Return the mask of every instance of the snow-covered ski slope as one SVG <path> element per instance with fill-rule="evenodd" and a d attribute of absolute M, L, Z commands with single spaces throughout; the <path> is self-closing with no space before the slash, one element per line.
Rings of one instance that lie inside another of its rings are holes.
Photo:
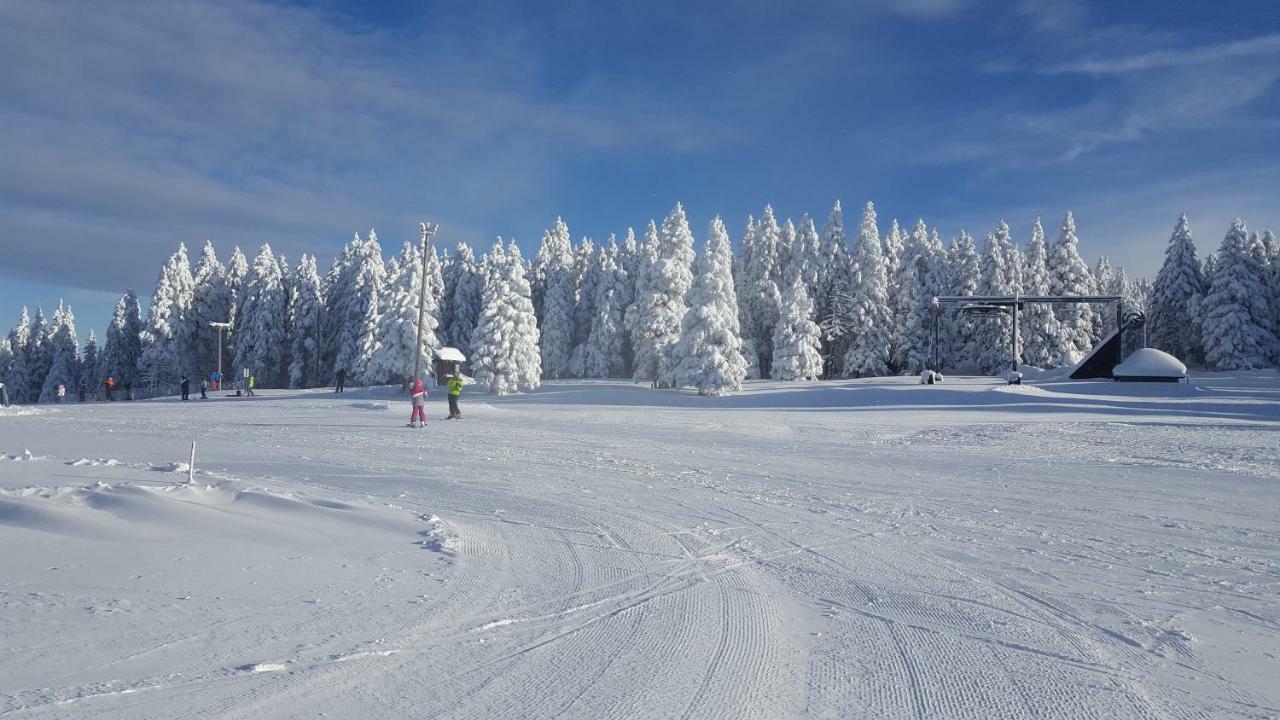
<path fill-rule="evenodd" d="M 550 383 L 535 394 L 494 399 L 467 393 L 464 422 L 446 422 L 442 393 L 432 394 L 428 428 L 405 429 L 410 405 L 379 391 L 261 392 L 258 399 L 98 404 L 0 415 L 0 713 L 5 718 L 1148 718 L 1268 718 L 1280 713 L 1280 385 L 1275 373 L 1194 376 L 1189 385 L 1064 383 L 1009 388 L 974 378 L 921 387 L 914 378 L 809 384 L 751 383 L 742 395 L 713 400 L 619 383 Z M 192 439 L 197 441 L 196 483 L 184 484 Z"/>

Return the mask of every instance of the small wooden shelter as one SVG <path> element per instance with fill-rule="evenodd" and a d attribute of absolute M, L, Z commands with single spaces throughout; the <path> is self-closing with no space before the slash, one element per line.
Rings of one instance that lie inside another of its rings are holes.
<path fill-rule="evenodd" d="M 434 356 L 434 372 L 436 386 L 444 385 L 453 374 L 461 374 L 463 364 L 466 360 L 465 356 L 457 349 L 452 347 L 442 347 Z"/>

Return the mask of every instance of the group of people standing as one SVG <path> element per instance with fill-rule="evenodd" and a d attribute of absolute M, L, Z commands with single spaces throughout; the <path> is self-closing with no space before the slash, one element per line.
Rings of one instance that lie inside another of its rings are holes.
<path fill-rule="evenodd" d="M 424 427 L 426 422 L 425 409 L 425 404 L 428 392 L 422 380 L 416 379 L 410 393 L 412 409 L 408 426 L 420 428 Z M 459 404 L 459 399 L 464 384 L 460 374 L 454 373 L 447 382 L 449 409 L 448 419 L 462 419 Z"/>
<path fill-rule="evenodd" d="M 207 391 L 211 390 L 216 392 L 223 381 L 223 376 L 216 370 L 211 372 L 207 379 L 201 379 L 199 387 L 200 399 L 208 399 Z M 180 384 L 181 400 L 185 401 L 190 399 L 190 379 L 184 375 Z M 245 396 L 255 396 L 256 378 L 250 373 L 246 380 L 246 387 Z"/>

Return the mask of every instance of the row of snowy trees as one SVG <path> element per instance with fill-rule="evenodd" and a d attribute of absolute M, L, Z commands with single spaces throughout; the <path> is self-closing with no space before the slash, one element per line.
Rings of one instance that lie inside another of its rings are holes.
<path fill-rule="evenodd" d="M 60 306 L 52 320 L 26 314 L 0 344 L 0 376 L 20 403 L 48 399 L 56 385 L 99 384 L 108 374 L 123 384 L 202 377 L 218 365 L 217 336 L 208 323 L 232 322 L 220 359 L 229 376 L 247 368 L 262 386 L 312 387 L 328 383 L 342 369 L 353 384 L 403 382 L 412 374 L 422 285 L 426 281 L 424 362 L 442 346 L 455 346 L 468 356 L 471 374 L 497 394 L 536 387 L 541 379 L 629 377 L 664 387 L 693 387 L 710 396 L 735 391 L 747 377 L 792 380 L 920 372 L 936 351 L 948 368 L 993 373 L 1005 368 L 1011 341 L 1027 364 L 1050 367 L 1073 363 L 1115 326 L 1115 314 L 1090 304 L 1026 306 L 1015 339 L 1010 317 L 968 317 L 953 307 L 944 318 L 939 346 L 935 349 L 930 299 L 944 295 L 1120 295 L 1127 309 L 1147 313 L 1150 344 L 1214 369 L 1262 368 L 1280 358 L 1280 251 L 1272 233 L 1249 233 L 1241 220 L 1232 225 L 1218 252 L 1199 262 L 1186 218 L 1179 218 L 1155 284 L 1132 280 L 1103 256 L 1091 269 L 1079 255 L 1075 220 L 1068 212 L 1051 243 L 1037 219 L 1023 247 L 1003 220 L 979 244 L 963 230 L 947 244 L 922 219 L 906 230 L 894 219 L 882 234 L 874 206 L 868 202 L 851 242 L 837 201 L 821 232 L 809 216 L 778 222 L 771 207 L 748 219 L 737 254 L 721 219 L 712 220 L 700 255 L 681 204 L 659 224 L 650 221 L 639 240 L 633 231 L 599 244 L 585 237 L 575 245 L 563 219 L 547 230 L 532 262 L 501 238 L 479 259 L 465 243 L 442 255 L 407 241 L 396 255 L 385 259 L 374 231 L 347 244 L 321 277 L 315 256 L 304 255 L 292 266 L 265 244 L 251 261 L 236 247 L 225 266 L 207 243 L 193 269 L 181 244 L 161 271 L 145 317 L 132 290 L 120 299 L 100 353 L 93 335 L 79 348 L 70 307 Z"/>

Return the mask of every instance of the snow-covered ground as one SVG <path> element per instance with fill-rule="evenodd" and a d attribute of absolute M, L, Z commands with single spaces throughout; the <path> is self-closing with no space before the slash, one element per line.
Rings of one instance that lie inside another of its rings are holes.
<path fill-rule="evenodd" d="M 811 384 L 752 383 L 743 394 L 714 400 L 617 383 L 552 383 L 530 396 L 464 398 L 465 422 L 445 422 L 441 393 L 432 396 L 432 422 L 423 431 L 405 428 L 409 404 L 382 391 L 263 391 L 257 399 L 118 403 L 0 414 L 0 717 L 216 718 L 1267 718 L 1280 711 L 1280 378 L 1259 374 L 1193 376 L 1191 384 L 1048 383 L 1011 388 L 964 377 L 925 387 L 914 378 Z M 198 443 L 194 485 L 186 485 L 190 441 Z"/>

